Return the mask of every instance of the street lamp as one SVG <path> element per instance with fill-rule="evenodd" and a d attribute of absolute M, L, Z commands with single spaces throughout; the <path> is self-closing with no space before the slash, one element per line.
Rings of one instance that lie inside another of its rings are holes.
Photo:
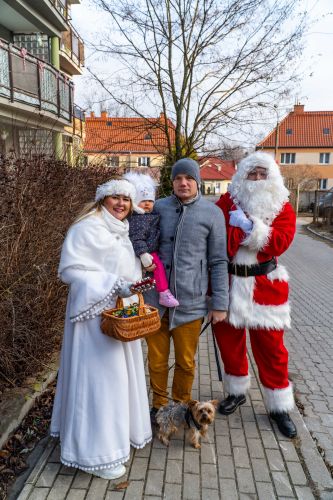
<path fill-rule="evenodd" d="M 272 109 L 273 109 L 276 115 L 275 137 L 274 156 L 276 163 L 278 160 L 278 156 L 279 136 L 279 121 L 278 108 L 276 104 L 272 105 L 267 103 L 262 102 L 258 102 L 257 105 L 261 107 Z"/>

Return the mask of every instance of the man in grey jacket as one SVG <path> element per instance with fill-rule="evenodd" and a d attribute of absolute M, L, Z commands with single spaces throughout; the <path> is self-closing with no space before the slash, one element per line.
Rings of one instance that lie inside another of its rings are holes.
<path fill-rule="evenodd" d="M 209 319 L 215 324 L 225 319 L 228 308 L 228 262 L 226 246 L 226 234 L 224 217 L 221 210 L 211 202 L 203 199 L 200 192 L 200 170 L 197 162 L 188 158 L 177 160 L 172 169 L 173 195 L 157 201 L 154 208 L 160 215 L 160 228 L 159 255 L 165 267 L 171 291 L 179 302 L 179 307 L 167 309 L 159 305 L 157 292 L 150 292 L 146 301 L 159 308 L 162 319 L 161 329 L 154 335 L 147 338 L 150 381 L 153 392 L 153 407 L 151 411 L 152 423 L 158 409 L 168 402 L 167 382 L 170 341 L 172 336 L 175 353 L 175 367 L 172 388 L 172 400 L 177 401 L 187 401 L 191 399 L 191 392 L 195 371 L 195 357 L 203 318 L 208 313 L 207 288 L 210 279 L 211 296 L 209 300 Z"/>

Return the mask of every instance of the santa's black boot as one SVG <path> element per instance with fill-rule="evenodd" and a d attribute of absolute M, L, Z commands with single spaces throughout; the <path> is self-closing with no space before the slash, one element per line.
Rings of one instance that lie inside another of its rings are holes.
<path fill-rule="evenodd" d="M 270 416 L 276 423 L 278 428 L 283 435 L 289 438 L 293 438 L 297 436 L 297 430 L 295 425 L 293 421 L 287 412 L 272 412 L 271 411 Z"/>
<path fill-rule="evenodd" d="M 223 414 L 224 415 L 229 415 L 233 413 L 238 407 L 246 402 L 246 396 L 243 394 L 239 395 L 230 395 L 225 399 L 220 402 L 218 409 L 219 413 Z"/>

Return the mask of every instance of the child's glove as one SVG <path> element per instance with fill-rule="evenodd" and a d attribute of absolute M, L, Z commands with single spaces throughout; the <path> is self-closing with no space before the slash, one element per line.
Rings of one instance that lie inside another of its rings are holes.
<path fill-rule="evenodd" d="M 249 234 L 251 231 L 253 226 L 253 222 L 249 219 L 247 217 L 241 208 L 237 208 L 237 210 L 231 211 L 229 212 L 230 216 L 229 222 L 231 226 L 238 227 L 242 229 L 245 233 Z"/>
<path fill-rule="evenodd" d="M 140 259 L 142 264 L 144 268 L 146 268 L 150 267 L 153 263 L 153 259 L 152 255 L 148 253 L 143 253 L 145 254 L 140 255 Z"/>
<path fill-rule="evenodd" d="M 122 298 L 126 298 L 131 296 L 133 295 L 133 291 L 131 289 L 134 283 L 132 282 L 124 281 L 120 286 L 118 290 L 118 296 Z"/>

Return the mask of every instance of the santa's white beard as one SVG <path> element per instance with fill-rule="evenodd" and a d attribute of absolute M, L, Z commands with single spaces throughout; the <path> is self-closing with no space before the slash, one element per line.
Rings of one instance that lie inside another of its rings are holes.
<path fill-rule="evenodd" d="M 243 180 L 237 194 L 238 203 L 241 207 L 250 217 L 254 216 L 267 223 L 271 223 L 281 210 L 284 204 L 288 199 L 288 192 L 284 185 L 271 180 L 257 180 L 259 181 Z"/>

